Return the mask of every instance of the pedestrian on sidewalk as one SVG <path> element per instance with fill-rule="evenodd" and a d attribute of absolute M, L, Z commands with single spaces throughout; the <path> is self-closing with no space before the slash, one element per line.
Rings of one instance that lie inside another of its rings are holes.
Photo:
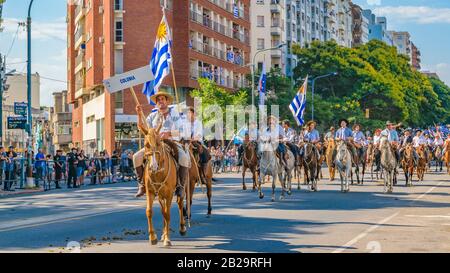
<path fill-rule="evenodd" d="M 5 170 L 4 192 L 5 191 L 10 191 L 12 185 L 15 179 L 16 170 L 15 165 L 15 160 L 17 156 L 17 155 L 14 151 L 14 147 L 10 147 L 8 152 L 6 153 Z"/>
<path fill-rule="evenodd" d="M 62 177 L 63 169 L 63 165 L 65 165 L 65 161 L 62 161 L 62 151 L 57 149 L 56 154 L 53 159 L 54 159 L 55 180 L 55 183 L 56 189 L 60 189 L 59 182 L 61 181 Z"/>
<path fill-rule="evenodd" d="M 48 154 L 46 157 L 46 171 L 45 169 L 48 186 L 49 191 L 51 188 L 51 183 L 53 180 L 53 175 L 55 171 L 55 163 L 52 158 L 52 155 Z"/>
<path fill-rule="evenodd" d="M 87 170 L 86 164 L 87 158 L 85 155 L 84 150 L 80 150 L 80 151 L 77 155 L 78 159 L 77 170 L 77 176 L 78 180 L 77 185 L 80 186 L 84 185 L 85 174 L 86 168 Z"/>
<path fill-rule="evenodd" d="M 41 147 L 40 149 L 39 147 L 38 152 L 35 157 L 35 162 L 34 166 L 36 171 L 35 184 L 36 187 L 39 187 L 39 181 L 42 180 L 44 184 L 45 182 L 44 178 L 45 176 L 46 159 Z"/>
<path fill-rule="evenodd" d="M 77 155 L 78 153 L 78 149 L 76 148 L 72 148 L 70 153 L 68 155 L 67 153 L 68 173 L 67 186 L 68 188 L 72 188 L 71 184 L 72 184 L 74 189 L 78 186 L 76 184 L 77 180 L 77 171 L 78 159 Z"/>
<path fill-rule="evenodd" d="M 6 158 L 6 154 L 3 146 L 0 146 L 0 187 L 3 183 L 3 175 L 5 167 Z"/>

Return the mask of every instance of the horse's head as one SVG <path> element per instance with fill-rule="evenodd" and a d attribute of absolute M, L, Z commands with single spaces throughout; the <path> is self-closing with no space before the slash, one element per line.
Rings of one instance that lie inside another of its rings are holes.
<path fill-rule="evenodd" d="M 266 138 L 262 137 L 261 136 L 260 145 L 260 149 L 258 149 L 262 152 L 271 152 L 275 151 L 278 146 L 278 142 L 272 142 L 271 138 L 269 137 Z"/>
<path fill-rule="evenodd" d="M 162 126 L 162 124 L 160 124 L 156 129 L 154 128 L 148 128 L 143 131 L 143 132 L 145 136 L 144 142 L 145 154 L 150 165 L 152 170 L 154 172 L 158 170 L 159 166 L 158 162 L 159 162 L 162 156 L 163 146 L 163 142 L 162 142 L 159 134 Z"/>
<path fill-rule="evenodd" d="M 346 142 L 341 140 L 337 142 L 336 153 L 336 159 L 340 161 L 343 161 L 347 153 L 348 147 L 347 149 L 347 144 L 345 143 Z"/>
<path fill-rule="evenodd" d="M 386 149 L 391 146 L 390 145 L 388 138 L 388 137 L 383 135 L 382 137 L 381 135 L 380 142 L 380 150 L 382 149 Z"/>

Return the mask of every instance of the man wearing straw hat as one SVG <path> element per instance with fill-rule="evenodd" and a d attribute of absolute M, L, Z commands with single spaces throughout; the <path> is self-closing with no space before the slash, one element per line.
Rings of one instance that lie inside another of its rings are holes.
<path fill-rule="evenodd" d="M 395 152 L 394 154 L 398 163 L 400 160 L 400 154 L 398 149 L 397 149 L 400 143 L 400 140 L 398 134 L 396 130 L 396 124 L 389 121 L 387 121 L 386 124 L 386 129 L 381 132 L 381 135 L 386 136 L 387 136 L 388 140 L 393 148 Z"/>
<path fill-rule="evenodd" d="M 303 137 L 305 144 L 304 146 L 300 148 L 300 156 L 304 157 L 304 151 L 306 144 L 306 142 L 313 144 L 313 148 L 317 154 L 317 158 L 320 158 L 320 154 L 318 150 L 316 145 L 320 142 L 320 135 L 317 129 L 316 128 L 317 123 L 314 121 L 309 121 L 308 123 L 307 121 L 305 128 L 306 128 L 304 132 Z"/>
<path fill-rule="evenodd" d="M 162 140 L 180 141 L 180 136 L 181 122 L 179 114 L 175 108 L 170 108 L 169 105 L 173 103 L 173 95 L 161 90 L 149 98 L 151 101 L 156 104 L 158 110 L 151 113 L 146 120 L 148 127 L 153 128 L 157 128 L 161 124 L 160 136 Z M 168 144 L 174 149 L 178 150 L 179 178 L 176 193 L 178 196 L 182 195 L 185 181 L 190 167 L 190 157 L 184 150 L 181 144 L 177 142 L 165 142 Z M 136 197 L 142 197 L 145 193 L 145 186 L 143 182 L 144 166 L 144 157 L 145 149 L 142 149 L 133 155 L 133 161 L 138 178 L 139 188 Z M 143 123 L 144 117 L 141 104 L 136 107 L 138 115 L 138 127 L 146 127 Z"/>
<path fill-rule="evenodd" d="M 265 138 L 271 138 L 269 139 L 278 141 L 278 146 L 276 152 L 279 157 L 285 166 L 287 165 L 287 161 L 289 158 L 287 153 L 286 152 L 286 148 L 282 141 L 285 137 L 285 134 L 283 129 L 279 123 L 277 117 L 273 115 L 272 115 L 268 117 L 268 126 L 263 136 Z"/>

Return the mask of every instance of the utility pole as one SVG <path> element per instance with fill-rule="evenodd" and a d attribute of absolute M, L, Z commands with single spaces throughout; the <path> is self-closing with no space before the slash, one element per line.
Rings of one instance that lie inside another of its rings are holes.
<path fill-rule="evenodd" d="M 32 137 L 33 139 L 32 130 L 32 110 L 31 106 L 32 102 L 31 87 L 32 89 L 31 82 L 31 8 L 34 0 L 31 0 L 29 6 L 28 10 L 27 23 L 27 97 L 28 101 L 27 110 L 28 116 L 27 114 L 28 119 L 27 123 L 28 141 L 28 162 L 27 179 L 27 183 L 29 187 L 33 184 L 32 171 L 31 164 L 32 166 L 32 159 L 31 155 L 32 147 Z"/>

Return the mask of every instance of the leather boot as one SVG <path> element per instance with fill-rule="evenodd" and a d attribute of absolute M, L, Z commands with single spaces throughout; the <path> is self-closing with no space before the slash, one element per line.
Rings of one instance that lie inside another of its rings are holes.
<path fill-rule="evenodd" d="M 177 182 L 176 190 L 175 194 L 180 197 L 182 197 L 184 193 L 185 185 L 186 181 L 188 177 L 188 173 L 189 169 L 186 167 L 180 166 L 179 169 L 179 174 Z"/>
<path fill-rule="evenodd" d="M 140 167 L 136 167 L 135 170 L 137 175 L 138 183 L 138 191 L 135 196 L 137 198 L 141 197 L 141 196 L 145 195 L 146 189 L 143 181 L 144 167 L 142 166 L 138 166 Z"/>

